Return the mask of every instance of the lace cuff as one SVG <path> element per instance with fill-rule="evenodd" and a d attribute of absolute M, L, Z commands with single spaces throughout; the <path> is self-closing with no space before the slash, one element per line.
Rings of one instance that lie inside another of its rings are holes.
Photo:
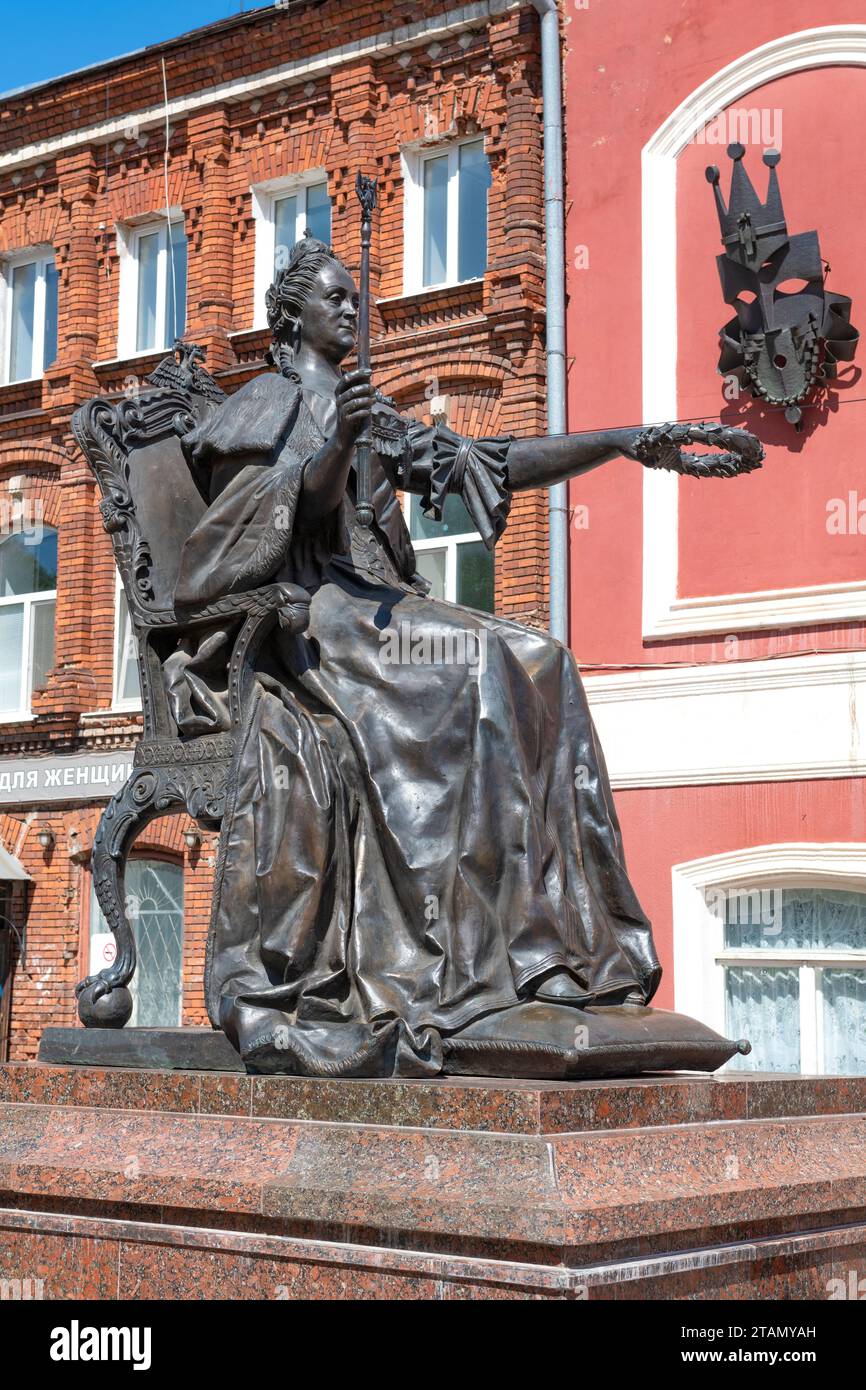
<path fill-rule="evenodd" d="M 510 437 L 467 439 L 440 425 L 431 434 L 429 445 L 432 455 L 427 485 L 422 495 L 422 506 L 426 514 L 436 521 L 440 521 L 447 494 L 460 495 L 487 549 L 493 548 L 505 529 L 511 502 L 511 494 L 507 487 L 506 458 L 511 441 Z"/>

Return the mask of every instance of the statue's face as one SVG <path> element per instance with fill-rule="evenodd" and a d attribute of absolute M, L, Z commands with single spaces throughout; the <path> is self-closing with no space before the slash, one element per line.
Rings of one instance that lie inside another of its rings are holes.
<path fill-rule="evenodd" d="M 301 340 L 304 346 L 320 353 L 337 366 L 355 347 L 357 336 L 359 296 L 355 285 L 347 270 L 334 262 L 328 262 L 322 267 L 313 290 L 302 311 L 299 324 Z"/>

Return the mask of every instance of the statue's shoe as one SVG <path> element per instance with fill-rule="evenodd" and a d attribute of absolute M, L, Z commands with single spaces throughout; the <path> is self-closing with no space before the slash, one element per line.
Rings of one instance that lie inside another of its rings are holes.
<path fill-rule="evenodd" d="M 738 1053 L 750 1052 L 749 1042 L 728 1040 L 694 1019 L 634 1002 L 583 1007 L 535 1000 L 487 1015 L 443 1040 L 444 1070 L 448 1074 L 541 1079 L 577 1079 L 591 1077 L 621 1077 L 668 1071 L 714 1071 Z"/>
<path fill-rule="evenodd" d="M 543 977 L 541 981 L 530 986 L 530 992 L 533 998 L 542 1002 L 578 1005 L 587 1002 L 586 992 L 565 969 L 556 969 Z"/>
<path fill-rule="evenodd" d="M 569 1005 L 577 1007 L 585 1007 L 594 1002 L 585 990 L 566 969 L 560 968 L 551 971 L 529 986 L 526 997 L 542 1002 Z M 630 1003 L 643 1004 L 644 1000 L 638 989 L 626 986 L 598 1000 L 598 1005 L 608 1007 L 618 1004 Z"/>

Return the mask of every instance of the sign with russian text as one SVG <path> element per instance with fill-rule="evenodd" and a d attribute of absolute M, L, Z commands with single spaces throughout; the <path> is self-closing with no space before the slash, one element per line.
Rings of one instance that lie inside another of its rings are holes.
<path fill-rule="evenodd" d="M 0 758 L 0 804 L 15 804 L 58 802 L 76 802 L 82 800 L 107 799 L 120 789 L 131 774 L 133 766 L 133 751 L 127 749 L 111 753 L 40 757 Z"/>

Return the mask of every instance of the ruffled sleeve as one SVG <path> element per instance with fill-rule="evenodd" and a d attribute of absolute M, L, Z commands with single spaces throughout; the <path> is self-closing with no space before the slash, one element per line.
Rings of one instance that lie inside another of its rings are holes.
<path fill-rule="evenodd" d="M 466 439 L 443 425 L 429 426 L 412 422 L 408 425 L 401 478 L 402 487 L 420 495 L 423 511 L 434 520 L 440 521 L 447 494 L 455 494 L 461 496 L 487 549 L 492 549 L 505 530 L 511 503 L 511 494 L 508 488 L 506 462 L 511 437 Z"/>

